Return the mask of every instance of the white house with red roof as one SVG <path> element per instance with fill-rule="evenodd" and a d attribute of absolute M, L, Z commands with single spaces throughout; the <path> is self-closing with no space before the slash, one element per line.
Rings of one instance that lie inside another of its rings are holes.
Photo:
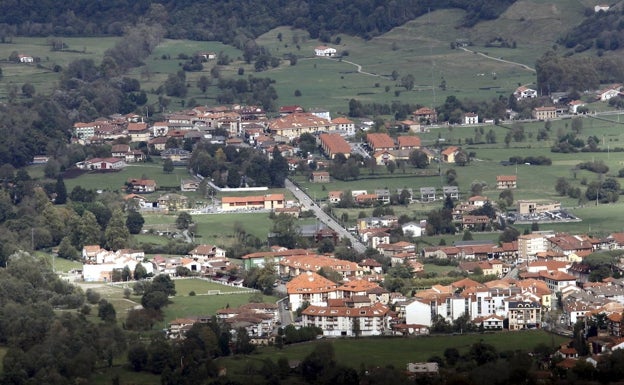
<path fill-rule="evenodd" d="M 345 117 L 337 117 L 330 121 L 335 125 L 336 130 L 343 131 L 347 137 L 355 134 L 355 126 L 354 122 L 349 119 Z"/>
<path fill-rule="evenodd" d="M 525 86 L 519 86 L 514 93 L 514 95 L 518 101 L 519 100 L 530 98 L 536 98 L 538 95 L 537 91 L 533 89 L 529 88 Z"/>
<path fill-rule="evenodd" d="M 321 57 L 331 57 L 336 56 L 337 50 L 334 48 L 322 45 L 320 46 L 315 47 L 315 55 Z"/>
<path fill-rule="evenodd" d="M 34 58 L 31 56 L 30 55 L 18 54 L 18 58 L 20 63 L 32 63 L 34 62 Z"/>
<path fill-rule="evenodd" d="M 190 257 L 194 259 L 200 259 L 204 260 L 217 257 L 220 258 L 226 258 L 226 251 L 223 249 L 215 245 L 201 244 L 189 252 Z"/>
<path fill-rule="evenodd" d="M 125 159 L 115 158 L 110 158 L 94 158 L 80 162 L 76 163 L 77 167 L 84 170 L 101 171 L 118 171 L 123 169 L 126 165 Z"/>

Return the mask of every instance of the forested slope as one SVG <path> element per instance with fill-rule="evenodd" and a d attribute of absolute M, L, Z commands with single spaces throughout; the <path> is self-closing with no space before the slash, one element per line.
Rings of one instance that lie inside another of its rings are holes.
<path fill-rule="evenodd" d="M 339 33 L 345 33 L 369 38 L 383 33 L 431 10 L 450 8 L 459 8 L 468 11 L 462 25 L 471 26 L 479 21 L 498 17 L 514 0 L 297 0 L 248 0 L 232 1 L 210 0 L 171 0 L 162 2 L 119 0 L 105 1 L 77 0 L 65 3 L 61 8 L 55 0 L 8 0 L 0 2 L 0 39 L 16 35 L 36 36 L 121 35 L 124 26 L 143 20 L 158 22 L 168 30 L 168 37 L 201 40 L 217 40 L 232 44 L 237 39 L 255 37 L 279 25 L 289 25 L 308 30 L 313 38 Z"/>

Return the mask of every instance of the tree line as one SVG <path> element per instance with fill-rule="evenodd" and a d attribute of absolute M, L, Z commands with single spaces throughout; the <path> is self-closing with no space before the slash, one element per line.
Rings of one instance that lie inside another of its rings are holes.
<path fill-rule="evenodd" d="M 396 0 L 389 2 L 382 0 L 359 0 L 353 1 L 331 0 L 303 0 L 295 2 L 280 0 L 250 0 L 231 2 L 213 0 L 191 1 L 168 0 L 163 2 L 118 0 L 94 3 L 88 0 L 75 0 L 60 7 L 52 0 L 18 2 L 17 0 L 9 0 L 0 3 L 0 41 L 7 42 L 14 36 L 85 36 L 122 35 L 125 27 L 144 21 L 161 24 L 167 31 L 167 37 L 200 40 L 216 40 L 242 48 L 245 41 L 258 36 L 278 26 L 287 25 L 307 30 L 313 39 L 320 38 L 328 41 L 330 36 L 339 32 L 369 38 L 376 36 L 419 16 L 438 9 L 457 8 L 465 10 L 466 14 L 460 24 L 464 26 L 471 26 L 482 20 L 495 19 L 516 0 L 437 0 Z"/>

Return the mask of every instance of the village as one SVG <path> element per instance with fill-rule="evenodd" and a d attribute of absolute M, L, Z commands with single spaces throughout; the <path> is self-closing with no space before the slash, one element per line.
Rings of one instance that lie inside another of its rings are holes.
<path fill-rule="evenodd" d="M 233 328 L 244 327 L 254 344 L 265 345 L 274 344 L 278 326 L 319 327 L 323 337 L 406 336 L 426 335 L 463 320 L 481 332 L 544 329 L 570 337 L 576 323 L 597 318 L 605 320 L 597 335 L 588 339 L 594 354 L 608 353 L 624 347 L 621 323 L 624 306 L 624 280 L 612 278 L 590 283 L 591 270 L 582 260 L 594 252 L 624 249 L 624 233 L 613 233 L 604 238 L 547 231 L 533 231 L 510 242 L 460 240 L 451 245 L 423 246 L 416 239 L 427 234 L 427 220 L 400 222 L 395 214 L 358 218 L 355 226 L 348 229 L 365 247 L 390 261 L 386 267 L 373 257 L 354 261 L 338 259 L 332 252 L 320 253 L 315 249 L 292 249 L 272 244 L 271 249 L 241 256 L 242 264 L 234 263 L 218 245 L 200 244 L 185 257 L 148 257 L 140 250 L 105 250 L 96 245 L 83 247 L 83 267 L 76 277 L 87 282 L 120 282 L 123 270 L 135 271 L 140 264 L 149 276 L 165 274 L 175 278 L 198 277 L 234 287 L 243 287 L 245 270 L 275 267 L 275 291 L 285 296 L 277 304 L 257 303 L 217 310 L 216 318 Z M 155 154 L 175 166 L 189 166 L 193 144 L 201 141 L 238 148 L 255 148 L 271 159 L 277 150 L 286 160 L 291 173 L 314 164 L 308 182 L 330 185 L 335 177 L 330 171 L 333 162 L 344 162 L 356 153 L 358 158 L 382 166 L 412 162 L 416 151 L 429 164 L 461 165 L 469 160 L 461 146 L 436 144 L 424 145 L 419 135 L 449 125 L 438 121 L 436 110 L 424 106 L 412 112 L 411 119 L 384 123 L 399 135 L 393 136 L 373 129 L 373 122 L 340 116 L 332 119 L 328 110 L 308 109 L 295 105 L 280 107 L 279 115 L 271 118 L 258 106 L 237 105 L 213 107 L 200 106 L 166 115 L 163 121 L 148 124 L 141 115 L 129 114 L 73 125 L 72 142 L 87 146 L 113 142 L 110 157 L 90 158 L 75 164 L 85 172 L 115 172 Z M 516 200 L 511 214 L 484 195 L 474 194 L 464 199 L 457 185 L 449 184 L 439 188 L 432 186 L 397 189 L 349 190 L 324 189 L 326 196 L 315 196 L 312 202 L 329 207 L 339 205 L 346 199 L 360 206 L 387 205 L 398 195 L 407 204 L 429 204 L 449 200 L 453 202 L 452 221 L 459 230 L 469 232 L 497 231 L 500 220 L 527 224 L 581 221 L 552 199 Z M 154 179 L 130 178 L 124 187 L 127 202 L 144 213 L 155 212 L 173 213 L 185 211 L 195 214 L 261 212 L 299 216 L 307 210 L 303 203 L 284 194 L 268 192 L 266 187 L 247 185 L 242 178 L 240 186 L 226 187 L 195 173 L 180 181 L 180 194 L 170 192 L 152 199 L 158 187 Z M 455 265 L 458 279 L 447 285 L 437 284 L 403 293 L 386 289 L 388 268 L 404 267 L 410 278 L 426 275 L 424 260 L 446 260 Z M 542 121 L 589 113 L 583 102 L 559 96 L 549 106 L 533 107 L 532 120 Z M 211 314 L 190 314 L 171 321 L 166 331 L 168 338 L 179 339 L 197 322 L 208 322 Z M 222 195 L 209 205 L 198 206 L 183 193 L 198 191 L 204 183 Z M 521 182 L 514 172 L 492 176 L 491 185 L 499 191 L 516 190 Z M 336 243 L 340 234 L 321 224 L 305 234 L 315 240 L 328 239 Z M 463 115 L 461 126 L 476 127 L 494 125 L 495 120 L 468 112 Z M 301 135 L 311 135 L 323 155 L 304 154 L 299 147 Z M 579 352 L 566 344 L 556 352 L 569 367 L 579 358 Z M 521 85 L 513 95 L 519 101 L 538 97 L 537 91 Z M 605 101 L 620 94 L 620 85 L 596 93 L 596 100 Z M 391 242 L 391 233 L 398 230 L 412 241 Z M 321 272 L 335 272 L 333 281 Z M 434 170 L 425 170 L 423 175 L 437 175 Z M 317 56 L 333 56 L 325 52 L 317 51 Z M 620 266 L 613 266 L 619 276 Z"/>

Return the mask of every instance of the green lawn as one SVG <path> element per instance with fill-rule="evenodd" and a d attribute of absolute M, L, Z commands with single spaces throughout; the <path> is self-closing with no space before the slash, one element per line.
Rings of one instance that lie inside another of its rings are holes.
<path fill-rule="evenodd" d="M 443 266 L 432 264 L 424 264 L 424 271 L 427 273 L 435 273 L 439 276 L 445 276 L 451 271 L 456 271 L 458 268 L 455 266 Z"/>
<path fill-rule="evenodd" d="M 165 324 L 169 321 L 178 318 L 196 316 L 215 315 L 217 310 L 228 307 L 237 307 L 249 302 L 250 293 L 222 295 L 206 295 L 188 296 L 188 291 L 183 294 L 176 288 L 179 294 L 173 299 L 171 304 L 166 307 L 164 312 Z M 274 303 L 279 299 L 271 296 L 264 296 L 264 302 L 270 303 Z M 220 290 L 225 291 L 233 289 L 227 286 L 223 286 Z"/>
<path fill-rule="evenodd" d="M 272 225 L 272 222 L 267 213 L 227 213 L 225 214 L 216 214 L 192 215 L 193 220 L 197 225 L 195 239 L 195 243 L 215 244 L 221 247 L 227 247 L 235 242 L 235 229 L 240 227 L 250 234 L 265 240 Z M 145 228 L 155 225 L 170 225 L 172 230 L 175 226 L 176 214 L 166 215 L 144 213 Z M 159 237 L 155 235 L 144 234 L 137 238 L 138 239 L 152 243 L 161 243 L 168 238 Z"/>
<path fill-rule="evenodd" d="M 177 292 L 176 297 L 183 297 L 188 296 L 191 291 L 194 291 L 197 295 L 201 295 L 214 290 L 219 290 L 223 292 L 232 292 L 245 291 L 249 289 L 244 288 L 232 287 L 204 280 L 194 279 L 175 279 L 176 291 Z"/>
<path fill-rule="evenodd" d="M 469 334 L 453 336 L 447 335 L 410 338 L 371 338 L 349 339 L 323 339 L 334 346 L 336 359 L 340 363 L 358 369 L 362 363 L 366 366 L 381 366 L 392 365 L 397 368 L 404 368 L 408 362 L 416 362 L 427 361 L 430 357 L 437 356 L 443 357 L 444 350 L 451 347 L 457 348 L 462 354 L 466 353 L 472 344 L 481 341 L 494 345 L 499 352 L 511 350 L 530 350 L 541 343 L 555 347 L 568 340 L 562 337 L 551 335 L 541 331 L 529 331 L 525 332 L 505 332 L 490 334 Z M 276 361 L 281 357 L 285 357 L 290 360 L 301 360 L 312 351 L 316 342 L 288 346 L 281 350 L 270 347 L 259 349 L 259 353 L 243 359 L 237 358 L 219 358 L 219 363 L 236 373 L 248 364 L 257 363 L 266 358 Z"/>
<path fill-rule="evenodd" d="M 65 179 L 65 183 L 69 193 L 74 187 L 79 185 L 86 189 L 118 191 L 125 192 L 124 184 L 131 178 L 136 178 L 155 179 L 158 189 L 163 187 L 175 189 L 179 192 L 180 180 L 190 178 L 187 168 L 181 167 L 176 167 L 172 173 L 164 173 L 162 169 L 162 165 L 159 159 L 156 157 L 154 162 L 128 164 L 126 168 L 118 172 L 106 173 L 89 173 L 81 175 L 77 178 Z M 162 193 L 157 190 L 155 194 L 159 195 Z"/>
<path fill-rule="evenodd" d="M 68 272 L 75 269 L 82 269 L 82 263 L 77 261 L 72 261 L 62 258 L 57 257 L 53 257 L 52 254 L 43 252 L 36 252 L 37 255 L 45 257 L 56 272 Z"/>

